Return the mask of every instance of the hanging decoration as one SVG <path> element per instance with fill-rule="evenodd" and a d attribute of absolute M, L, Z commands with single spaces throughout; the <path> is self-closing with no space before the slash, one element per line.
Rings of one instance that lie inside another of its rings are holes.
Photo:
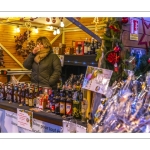
<path fill-rule="evenodd" d="M 125 24 L 128 23 L 129 20 L 128 17 L 123 17 L 121 21 L 121 22 Z"/>
<path fill-rule="evenodd" d="M 95 17 L 93 21 L 93 22 L 95 25 L 95 32 L 99 31 L 98 30 L 98 27 L 99 21 L 98 17 Z"/>
<path fill-rule="evenodd" d="M 128 52 L 122 57 L 122 52 L 124 49 L 120 36 L 120 35 L 122 31 L 122 20 L 123 19 L 111 17 L 113 18 L 103 18 L 101 22 L 106 24 L 106 27 L 102 28 L 104 29 L 104 33 L 101 37 L 102 41 L 102 45 L 100 50 L 97 50 L 97 54 L 96 61 L 98 61 L 100 57 L 101 59 L 102 53 L 104 56 L 101 62 L 101 66 L 99 67 L 107 69 L 112 70 L 114 71 L 112 77 L 111 76 L 110 86 L 115 81 L 117 80 L 126 78 L 126 74 L 124 70 L 125 69 L 127 65 L 126 65 L 125 61 L 129 55 Z M 96 23 L 96 19 L 95 17 L 95 21 Z M 127 23 L 127 18 L 126 21 Z M 98 24 L 98 21 L 97 22 Z M 125 54 L 125 51 L 124 52 Z"/>

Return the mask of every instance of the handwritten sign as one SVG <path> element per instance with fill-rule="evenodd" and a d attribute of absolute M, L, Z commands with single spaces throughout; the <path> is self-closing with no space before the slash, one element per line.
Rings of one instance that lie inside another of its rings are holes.
<path fill-rule="evenodd" d="M 85 89 L 93 91 L 98 93 L 105 94 L 106 94 L 107 90 L 110 80 L 111 77 L 113 72 L 114 71 L 106 69 L 90 66 L 88 66 L 86 72 L 85 78 L 84 79 L 82 88 Z"/>
<path fill-rule="evenodd" d="M 20 127 L 30 130 L 32 130 L 33 122 L 33 112 L 27 110 L 21 109 L 17 109 L 17 125 Z"/>

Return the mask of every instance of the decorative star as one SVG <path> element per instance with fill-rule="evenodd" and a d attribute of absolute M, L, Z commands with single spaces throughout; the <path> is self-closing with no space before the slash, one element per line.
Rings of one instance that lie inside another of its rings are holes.
<path fill-rule="evenodd" d="M 148 46 L 150 45 L 150 41 L 146 40 L 144 40 L 145 36 L 148 36 L 146 34 L 146 30 L 145 32 L 146 28 L 149 29 L 150 27 L 150 23 L 147 24 L 144 19 L 143 17 L 142 19 L 143 33 L 142 37 L 141 38 L 138 43 L 138 45 L 143 45 L 144 43 L 148 52 Z M 147 39 L 147 38 L 146 37 L 146 39 Z"/>

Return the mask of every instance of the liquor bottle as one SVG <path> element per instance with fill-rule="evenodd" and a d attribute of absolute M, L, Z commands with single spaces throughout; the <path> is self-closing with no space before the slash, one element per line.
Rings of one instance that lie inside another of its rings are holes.
<path fill-rule="evenodd" d="M 10 101 L 13 102 L 14 101 L 13 97 L 14 99 L 14 91 L 13 84 L 10 84 Z"/>
<path fill-rule="evenodd" d="M 25 90 L 25 106 L 28 106 L 29 104 L 29 88 L 27 84 L 26 83 Z"/>
<path fill-rule="evenodd" d="M 42 90 L 43 92 L 42 86 L 39 86 L 38 92 L 38 96 L 40 96 L 40 94 L 43 94 Z"/>
<path fill-rule="evenodd" d="M 60 114 L 61 116 L 65 115 L 65 114 L 66 108 L 65 110 L 66 106 L 66 94 L 65 90 L 60 90 Z"/>
<path fill-rule="evenodd" d="M 55 112 L 58 116 L 60 113 L 60 89 L 58 87 L 55 99 Z"/>
<path fill-rule="evenodd" d="M 18 85 L 16 83 L 14 86 L 14 102 L 17 103 L 18 91 Z"/>
<path fill-rule="evenodd" d="M 6 84 L 2 83 L 2 87 L 1 92 L 2 96 L 2 100 L 6 100 L 6 95 L 5 88 Z"/>
<path fill-rule="evenodd" d="M 89 39 L 87 42 L 87 54 L 90 55 L 91 55 L 91 44 Z"/>
<path fill-rule="evenodd" d="M 34 105 L 33 104 L 34 96 L 33 91 L 33 87 L 30 87 L 29 92 L 29 105 L 28 103 L 29 107 L 33 107 Z"/>
<path fill-rule="evenodd" d="M 53 89 L 51 95 L 49 95 L 48 99 L 50 104 L 50 108 L 51 112 L 55 113 L 55 93 Z"/>
<path fill-rule="evenodd" d="M 88 50 L 87 49 L 87 37 L 84 42 L 84 55 L 87 55 Z"/>
<path fill-rule="evenodd" d="M 21 101 L 21 85 L 19 83 L 18 88 L 17 100 L 17 104 L 18 102 L 20 105 Z"/>
<path fill-rule="evenodd" d="M 35 86 L 34 91 L 34 97 L 33 104 L 36 108 L 36 100 L 38 96 L 39 92 L 38 93 L 38 88 L 39 87 Z"/>
<path fill-rule="evenodd" d="M 10 83 L 7 84 L 6 93 L 6 100 L 9 101 L 10 101 Z"/>
<path fill-rule="evenodd" d="M 22 106 L 25 105 L 25 86 L 23 85 L 21 89 L 21 95 L 20 93 L 21 102 Z"/>
<path fill-rule="evenodd" d="M 0 100 L 4 99 L 3 98 L 2 87 L 2 83 L 0 83 Z"/>
<path fill-rule="evenodd" d="M 73 117 L 77 119 L 81 119 L 81 102 L 83 99 L 83 93 L 80 91 L 74 91 L 73 100 Z"/>
<path fill-rule="evenodd" d="M 72 91 L 70 90 L 67 91 L 67 95 L 66 98 L 67 96 L 66 105 L 66 116 L 72 116 Z"/>

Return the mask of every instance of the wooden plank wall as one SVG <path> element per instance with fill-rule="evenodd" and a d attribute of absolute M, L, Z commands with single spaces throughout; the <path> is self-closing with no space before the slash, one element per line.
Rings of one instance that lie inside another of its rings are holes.
<path fill-rule="evenodd" d="M 24 59 L 22 56 L 20 56 L 16 53 L 15 46 L 16 45 L 14 36 L 18 36 L 26 31 L 26 28 L 20 28 L 21 33 L 16 33 L 15 30 L 16 26 L 13 26 L 0 24 L 0 42 L 5 48 L 9 50 L 9 51 L 19 62 L 23 63 Z M 69 32 L 65 32 L 65 41 L 66 47 L 71 47 L 72 45 L 72 41 L 84 41 L 86 37 L 87 38 L 91 38 L 88 34 L 83 31 L 71 31 Z M 35 40 L 40 36 L 46 36 L 50 41 L 55 38 L 55 34 L 54 36 L 52 32 L 41 30 L 40 29 L 38 34 L 31 30 L 30 36 L 29 40 L 37 41 Z M 4 51 L 4 56 L 5 68 L 0 67 L 0 70 L 2 70 L 6 68 L 12 69 L 13 68 L 20 68 L 20 66 L 5 52 Z M 93 18 L 82 18 L 79 20 L 84 26 L 94 25 L 93 23 L 92 25 Z M 62 34 L 52 45 L 53 47 L 57 47 L 62 41 Z M 2 75 L 0 75 L 0 82 L 7 82 L 7 80 L 6 76 Z M 28 81 L 30 80 L 29 76 L 25 75 L 20 81 Z M 95 33 L 99 36 L 100 36 L 103 34 L 103 30 L 99 30 L 99 31 Z M 68 27 L 68 28 L 77 27 L 73 24 Z M 26 46 L 26 42 L 25 42 L 23 46 Z M 93 32 L 95 32 L 94 30 L 93 28 Z"/>
<path fill-rule="evenodd" d="M 19 35 L 24 33 L 27 29 L 25 28 L 20 28 L 20 33 L 16 33 L 15 30 L 16 27 L 14 26 L 6 25 L 2 25 L 1 23 L 0 28 L 0 43 L 16 58 L 19 62 L 23 63 L 24 59 L 24 58 L 16 53 L 15 45 L 16 46 L 14 35 L 15 36 L 19 36 Z M 52 32 L 47 31 L 39 30 L 39 32 L 37 35 L 31 28 L 30 31 L 31 31 L 29 40 L 32 40 L 36 42 L 36 39 L 40 36 L 46 36 L 50 41 L 55 37 Z M 20 68 L 20 67 L 5 51 L 3 52 L 4 56 L 4 62 L 5 68 L 1 67 L 0 66 L 0 70 L 2 70 L 6 68 L 11 69 L 16 68 Z M 58 46 L 58 45 L 61 41 L 61 36 L 51 45 L 54 46 Z M 6 76 L 2 75 L 0 75 L 0 82 L 7 82 L 7 80 Z M 20 81 L 28 81 L 30 80 L 29 76 L 25 75 Z M 26 47 L 27 41 L 23 44 L 23 47 Z"/>

